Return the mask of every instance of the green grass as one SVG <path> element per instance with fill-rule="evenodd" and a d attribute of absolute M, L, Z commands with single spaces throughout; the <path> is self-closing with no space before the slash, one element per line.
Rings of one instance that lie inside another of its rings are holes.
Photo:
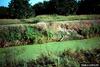
<path fill-rule="evenodd" d="M 42 44 L 30 45 L 22 46 L 10 47 L 4 48 L 0 48 L 0 61 L 6 60 L 4 59 L 7 58 L 6 56 L 10 57 L 11 56 L 18 60 L 23 60 L 27 61 L 32 59 L 36 59 L 37 58 L 42 54 L 48 55 L 49 53 L 53 55 L 51 56 L 56 55 L 65 50 L 71 49 L 70 50 L 72 51 L 84 49 L 87 50 L 87 49 L 100 48 L 100 38 L 98 37 L 96 37 L 94 38 L 82 40 L 76 40 L 70 41 L 58 42 L 54 42 Z"/>
<path fill-rule="evenodd" d="M 48 22 L 61 21 L 67 21 L 80 20 L 96 20 L 100 19 L 100 15 L 71 15 L 67 16 L 55 15 L 38 15 L 40 16 L 33 17 L 26 19 L 0 19 L 0 25 L 7 24 L 22 24 L 33 23 L 42 22 L 40 21 Z"/>
<path fill-rule="evenodd" d="M 22 46 L 8 47 L 4 48 L 0 48 L 0 63 L 3 62 L 5 62 L 7 58 L 10 62 L 10 60 L 15 60 L 15 59 L 19 61 L 23 60 L 28 61 L 32 60 L 33 59 L 37 59 L 40 55 L 41 57 L 41 54 L 47 55 L 50 54 L 53 56 L 58 55 L 58 54 L 64 52 L 62 51 L 67 50 L 71 49 L 69 50 L 73 51 L 77 50 L 78 51 L 82 49 L 87 50 L 96 48 L 100 48 L 100 37 L 95 37 L 95 38 L 80 40 L 62 41 L 64 42 L 55 42 L 40 44 L 34 44 Z M 25 23 L 26 27 L 28 23 L 35 23 L 43 21 L 47 22 L 62 21 L 68 21 L 79 20 L 77 21 L 86 20 L 96 20 L 100 19 L 100 15 L 82 15 L 66 16 L 50 15 L 41 15 L 39 16 L 27 19 L 0 19 L 0 25 L 2 26 L 4 25 L 6 29 L 6 25 L 8 26 L 12 25 L 10 26 L 14 26 L 15 25 L 16 26 L 20 24 L 22 27 Z M 32 30 L 29 30 L 29 34 L 30 32 Z M 19 44 L 22 45 L 24 44 Z M 99 31 L 99 28 L 98 29 Z"/>
<path fill-rule="evenodd" d="M 13 24 L 18 24 L 23 23 L 18 19 L 0 19 L 0 25 Z"/>
<path fill-rule="evenodd" d="M 42 15 L 38 16 L 35 18 L 41 21 L 50 21 L 48 22 L 57 21 L 66 21 L 79 20 L 91 20 L 100 19 L 100 15 L 71 15 L 67 16 L 55 15 Z"/>

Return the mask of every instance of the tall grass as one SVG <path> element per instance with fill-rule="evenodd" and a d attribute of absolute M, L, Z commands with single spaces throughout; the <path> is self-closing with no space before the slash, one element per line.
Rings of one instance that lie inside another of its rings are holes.
<path fill-rule="evenodd" d="M 74 52 L 70 50 L 64 51 L 60 53 L 58 54 L 60 55 L 56 55 L 48 54 L 49 55 L 42 54 L 36 59 L 32 60 L 25 62 L 27 61 L 12 61 L 14 62 L 9 61 L 9 65 L 8 62 L 5 62 L 5 65 L 2 65 L 2 67 L 9 67 L 7 66 L 14 67 L 79 67 L 80 65 L 80 63 L 100 63 L 100 57 L 99 59 L 100 55 L 99 56 L 100 52 L 100 49 L 93 49 L 91 50 L 86 50 L 74 51 Z M 9 53 L 5 53 L 8 54 L 9 56 Z"/>
<path fill-rule="evenodd" d="M 39 28 L 39 27 L 32 25 L 24 25 L 20 26 L 22 25 L 16 26 L 17 25 L 13 26 L 15 25 L 9 26 L 1 26 L 0 29 L 0 47 L 12 46 L 16 45 L 20 45 L 20 44 L 24 45 L 29 44 L 40 44 L 50 42 L 59 41 L 74 40 L 82 39 L 86 38 L 90 38 L 96 36 L 100 36 L 100 25 L 96 23 L 91 23 L 93 24 L 89 27 L 88 28 L 84 26 L 82 28 L 82 26 L 78 29 L 80 30 L 73 30 L 65 29 L 68 31 L 60 31 L 56 32 L 51 29 L 51 31 L 49 28 L 45 30 Z"/>
<path fill-rule="evenodd" d="M 100 19 L 100 15 L 71 15 L 67 16 L 57 15 L 39 15 L 39 16 L 28 18 L 30 19 L 0 19 L 0 25 L 14 24 L 22 24 L 33 23 L 37 23 L 42 21 L 47 22 L 61 21 L 67 21 L 80 20 L 99 20 Z"/>
<path fill-rule="evenodd" d="M 99 36 L 100 32 L 100 24 L 97 24 L 94 22 L 91 27 L 87 28 L 86 27 L 82 27 L 82 29 L 80 33 L 82 34 L 80 35 L 82 35 L 86 38 L 94 37 L 95 36 Z"/>
<path fill-rule="evenodd" d="M 38 16 L 35 18 L 41 21 L 49 22 L 56 21 L 66 21 L 79 20 L 95 20 L 100 19 L 100 15 L 71 15 L 67 16 L 53 15 L 42 15 Z"/>

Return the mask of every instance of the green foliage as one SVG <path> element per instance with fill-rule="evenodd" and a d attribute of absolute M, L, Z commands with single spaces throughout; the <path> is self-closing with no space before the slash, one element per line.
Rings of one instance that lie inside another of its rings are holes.
<path fill-rule="evenodd" d="M 70 56 L 63 56 L 65 57 L 61 57 L 61 66 L 64 67 L 79 67 L 79 65 L 78 61 L 74 58 L 73 58 Z"/>
<path fill-rule="evenodd" d="M 37 23 L 41 20 L 35 18 L 32 23 Z"/>
<path fill-rule="evenodd" d="M 42 39 L 43 34 L 41 32 L 40 33 L 38 29 L 33 27 L 34 28 L 30 27 L 27 27 L 26 29 L 25 36 L 26 34 L 26 38 L 33 40 L 33 43 L 38 43 L 40 39 L 41 37 Z"/>
<path fill-rule="evenodd" d="M 33 15 L 34 13 L 33 14 L 34 11 L 29 3 L 29 0 L 11 0 L 11 2 L 9 4 L 9 12 L 12 18 L 27 18 Z"/>
<path fill-rule="evenodd" d="M 63 15 L 76 14 L 77 6 L 77 2 L 74 0 L 52 0 L 48 1 L 44 1 L 43 3 L 41 2 L 38 3 L 33 6 L 33 8 L 35 11 L 36 15 L 49 14 L 56 14 Z"/>
<path fill-rule="evenodd" d="M 99 11 L 100 7 L 100 0 L 80 0 L 78 3 L 78 7 L 79 5 L 78 9 L 77 14 L 100 14 L 100 9 Z"/>
<path fill-rule="evenodd" d="M 20 28 L 18 27 L 6 27 L 2 29 L 1 27 L 0 34 L 0 38 L 3 40 L 12 41 L 16 40 L 20 40 L 21 38 Z M 5 31 L 6 31 L 6 32 L 5 33 Z"/>
<path fill-rule="evenodd" d="M 62 14 L 60 15 L 64 14 L 63 15 L 76 14 L 77 4 L 78 3 L 74 0 L 55 0 L 57 6 L 57 10 L 58 14 Z"/>
<path fill-rule="evenodd" d="M 36 16 L 35 18 L 40 21 L 50 22 L 59 21 L 71 21 L 75 22 L 72 20 L 80 20 L 78 21 L 85 20 L 96 20 L 100 19 L 100 15 L 71 15 L 67 16 L 55 15 L 38 15 L 40 16 Z"/>
<path fill-rule="evenodd" d="M 99 34 L 100 32 L 100 27 L 99 23 L 95 24 L 95 22 L 94 22 L 90 29 L 90 34 L 92 32 L 94 34 Z"/>
<path fill-rule="evenodd" d="M 79 51 L 74 51 L 68 50 L 64 51 L 60 54 L 58 55 L 54 55 L 53 57 L 53 54 L 45 55 L 44 54 L 40 55 L 37 59 L 32 60 L 25 62 L 27 61 L 21 61 L 23 60 L 19 61 L 9 60 L 9 58 L 8 56 L 12 57 L 10 59 L 13 59 L 14 55 L 13 57 L 9 55 L 11 54 L 8 53 L 4 53 L 7 54 L 6 57 L 7 55 L 6 59 L 8 59 L 6 63 L 5 61 L 5 67 L 10 66 L 18 67 L 16 66 L 21 67 L 79 67 L 80 65 L 80 63 L 94 63 L 92 62 L 99 63 L 100 61 L 100 57 L 99 59 L 100 55 L 99 56 L 100 52 L 99 54 L 100 50 L 100 49 L 85 50 L 81 49 L 83 50 L 81 50 L 78 52 Z M 10 52 L 12 52 L 11 50 Z M 4 66 L 3 64 L 2 66 Z"/>
<path fill-rule="evenodd" d="M 9 18 L 8 11 L 8 7 L 6 7 L 0 6 L 0 18 Z"/>
<path fill-rule="evenodd" d="M 87 38 L 95 36 L 99 36 L 100 32 L 100 25 L 98 23 L 94 22 L 91 27 L 88 28 L 84 27 L 83 27 L 81 32 L 82 34 L 81 35 L 85 36 Z"/>
<path fill-rule="evenodd" d="M 28 66 L 32 66 L 35 67 L 33 66 L 38 67 L 38 66 L 41 67 L 50 67 L 57 66 L 55 60 L 56 62 L 56 60 L 49 56 L 41 55 L 38 59 L 34 60 L 28 62 Z"/>
<path fill-rule="evenodd" d="M 4 25 L 13 24 L 27 24 L 28 23 L 35 24 L 33 23 L 44 22 L 42 21 L 47 22 L 52 22 L 59 21 L 57 22 L 61 21 L 63 22 L 64 21 L 73 21 L 74 23 L 74 20 L 78 20 L 76 21 L 81 22 L 81 20 L 97 20 L 97 22 L 100 18 L 100 15 L 75 15 L 63 16 L 54 14 L 52 15 L 40 15 L 35 17 L 31 17 L 27 19 L 0 19 L 0 25 Z"/>
<path fill-rule="evenodd" d="M 2 44 L 4 47 L 5 45 L 5 44 L 9 46 L 17 45 L 32 44 L 40 44 L 50 42 L 62 41 L 73 40 L 77 40 L 85 38 L 95 37 L 96 36 L 100 36 L 100 26 L 98 22 L 99 21 L 91 21 L 89 22 L 90 26 L 85 27 L 84 25 L 82 26 L 77 30 L 73 28 L 74 29 L 63 29 L 63 27 L 61 31 L 55 31 L 51 29 L 53 28 L 49 29 L 51 28 L 49 27 L 45 29 L 41 29 L 40 27 L 34 25 L 38 25 L 36 24 L 19 24 L 17 25 L 11 24 L 11 26 L 8 22 L 9 25 L 1 25 L 0 28 L 0 45 L 1 43 L 0 48 Z M 39 18 L 45 19 L 43 18 L 48 18 L 48 16 L 44 15 L 45 16 L 38 16 L 35 18 L 41 19 Z M 21 19 L 21 22 L 24 22 L 29 21 L 34 19 L 29 18 L 31 19 Z M 53 19 L 53 17 L 59 18 L 64 16 L 56 16 L 56 15 L 52 17 L 52 15 L 49 15 L 49 18 L 51 18 Z M 8 19 L 9 23 L 11 21 L 11 23 L 13 23 L 15 20 L 14 21 L 9 20 Z M 1 20 L 4 21 L 8 21 L 6 20 Z M 84 22 L 83 22 L 83 23 L 87 24 Z M 17 19 L 16 22 L 18 21 Z M 13 45 L 8 45 L 11 44 Z M 47 21 L 46 19 L 45 21 Z M 48 23 L 49 25 L 49 22 Z"/>

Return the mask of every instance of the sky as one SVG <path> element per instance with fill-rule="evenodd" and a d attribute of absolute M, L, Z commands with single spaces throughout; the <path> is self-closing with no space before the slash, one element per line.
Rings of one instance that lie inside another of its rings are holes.
<path fill-rule="evenodd" d="M 6 8 L 11 0 L 0 0 L 0 6 L 5 6 Z M 48 0 L 30 0 L 29 4 L 30 3 L 32 5 L 34 5 L 36 3 L 46 1 L 50 1 Z"/>

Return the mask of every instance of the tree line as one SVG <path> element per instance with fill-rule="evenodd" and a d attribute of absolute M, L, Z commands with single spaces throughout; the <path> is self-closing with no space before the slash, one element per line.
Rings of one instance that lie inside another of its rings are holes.
<path fill-rule="evenodd" d="M 78 0 L 80 1 L 72 0 L 52 0 L 41 2 L 39 2 L 32 6 L 29 2 L 29 0 L 11 0 L 11 1 L 8 6 L 9 7 L 0 7 L 0 18 L 20 18 L 18 19 L 23 18 L 28 18 L 32 16 L 35 16 L 45 14 L 52 14 L 65 15 L 69 15 L 84 14 L 100 14 L 100 0 Z"/>

